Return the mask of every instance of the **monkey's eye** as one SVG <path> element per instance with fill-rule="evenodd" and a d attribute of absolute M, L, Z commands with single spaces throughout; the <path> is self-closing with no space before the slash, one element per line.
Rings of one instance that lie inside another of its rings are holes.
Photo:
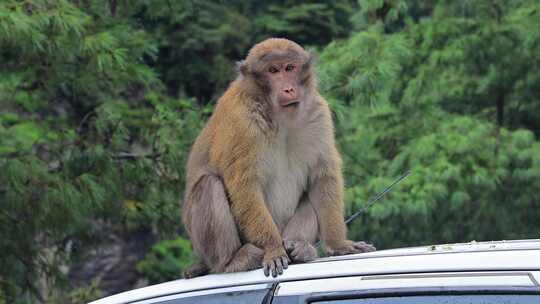
<path fill-rule="evenodd" d="M 295 68 L 295 66 L 291 64 L 290 64 L 286 66 L 285 70 L 288 71 L 293 71 Z"/>
<path fill-rule="evenodd" d="M 278 69 L 276 67 L 272 66 L 271 66 L 268 71 L 273 74 L 278 72 Z"/>

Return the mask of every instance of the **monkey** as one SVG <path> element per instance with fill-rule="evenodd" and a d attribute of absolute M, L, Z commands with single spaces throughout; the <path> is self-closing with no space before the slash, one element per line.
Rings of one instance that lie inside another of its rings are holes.
<path fill-rule="evenodd" d="M 184 272 L 184 277 L 189 278 L 210 273 L 236 272 L 262 268 L 265 275 L 280 276 L 290 263 L 308 262 L 318 257 L 315 243 L 321 239 L 327 255 L 340 255 L 366 252 L 376 250 L 371 244 L 347 240 L 344 219 L 342 160 L 336 146 L 331 112 L 325 99 L 319 94 L 313 66 L 313 56 L 295 42 L 281 38 L 270 38 L 253 46 L 245 59 L 237 64 L 238 75 L 219 99 L 211 116 L 194 143 L 187 161 L 186 185 L 182 215 L 183 222 L 196 254 L 202 259 Z"/>

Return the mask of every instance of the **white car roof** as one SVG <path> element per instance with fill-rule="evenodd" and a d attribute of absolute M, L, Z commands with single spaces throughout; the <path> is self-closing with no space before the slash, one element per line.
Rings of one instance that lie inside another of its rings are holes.
<path fill-rule="evenodd" d="M 501 271 L 540 270 L 540 239 L 528 240 L 500 241 L 437 245 L 385 250 L 337 257 L 321 258 L 309 263 L 292 265 L 278 278 L 265 277 L 261 269 L 246 272 L 209 275 L 190 279 L 181 279 L 121 293 L 92 302 L 90 304 L 115 304 L 128 303 L 145 299 L 173 294 L 216 288 L 278 282 L 284 282 L 311 279 L 354 276 L 443 272 L 462 271 Z"/>

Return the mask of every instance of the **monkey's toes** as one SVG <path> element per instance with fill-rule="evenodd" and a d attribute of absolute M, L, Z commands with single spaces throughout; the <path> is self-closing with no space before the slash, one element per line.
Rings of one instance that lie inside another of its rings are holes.
<path fill-rule="evenodd" d="M 184 271 L 183 276 L 186 279 L 188 279 L 208 274 L 209 270 L 207 266 L 203 263 L 202 262 L 198 262 L 193 265 Z"/>
<path fill-rule="evenodd" d="M 316 248 L 307 241 L 285 241 L 284 246 L 291 259 L 293 263 L 303 263 L 311 261 L 318 257 Z"/>
<path fill-rule="evenodd" d="M 359 251 L 358 253 L 369 252 L 375 251 L 376 249 L 373 245 L 362 241 L 358 242 L 353 243 L 353 247 Z"/>
<path fill-rule="evenodd" d="M 363 242 L 359 241 L 361 242 L 346 241 L 345 245 L 341 247 L 335 248 L 327 248 L 327 254 L 331 256 L 335 256 L 353 254 L 368 252 L 374 251 L 376 250 L 374 246 L 370 244 Z"/>

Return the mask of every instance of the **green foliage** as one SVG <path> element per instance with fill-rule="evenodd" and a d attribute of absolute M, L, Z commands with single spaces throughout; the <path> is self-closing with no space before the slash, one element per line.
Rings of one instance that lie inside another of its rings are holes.
<path fill-rule="evenodd" d="M 178 279 L 182 272 L 188 268 L 194 262 L 195 258 L 193 254 L 189 240 L 179 237 L 175 239 L 162 241 L 153 246 L 151 250 L 142 261 L 138 263 L 137 270 L 142 273 L 145 277 L 149 279 L 150 283 L 156 283 Z"/>
<path fill-rule="evenodd" d="M 391 1 L 377 0 L 365 0 L 361 1 L 358 1 L 360 9 L 351 17 L 351 19 L 356 28 L 360 30 L 364 30 L 375 24 L 379 27 L 383 27 L 386 31 L 392 31 L 396 28 L 399 28 L 401 19 L 408 16 L 407 11 L 411 5 L 416 5 L 415 1 L 395 0 Z M 424 6 L 426 2 L 431 2 L 429 1 L 421 1 Z"/>
<path fill-rule="evenodd" d="M 191 143 L 201 127 L 207 112 L 195 105 L 193 100 L 172 98 L 165 95 L 161 82 L 146 61 L 158 54 L 153 40 L 125 9 L 114 18 L 96 2 L 91 5 L 77 4 L 67 1 L 35 1 L 31 3 L 5 1 L 0 4 L 0 67 L 0 96 L 2 112 L 0 116 L 0 227 L 0 243 L 2 247 L 0 267 L 1 289 L 8 302 L 23 298 L 28 300 L 53 298 L 57 291 L 40 288 L 36 283 L 44 278 L 52 288 L 68 287 L 65 275 L 59 268 L 76 257 L 64 244 L 68 241 L 96 240 L 97 221 L 116 222 L 127 231 L 148 227 L 161 236 L 173 236 L 180 227 L 179 201 L 184 179 L 183 169 Z"/>
<path fill-rule="evenodd" d="M 54 304 L 56 303 L 60 304 L 61 303 L 87 303 L 93 301 L 102 297 L 102 293 L 99 289 L 99 285 L 97 280 L 93 280 L 89 285 L 85 287 L 77 288 L 67 294 L 67 296 L 62 295 L 56 298 L 52 298 L 49 302 Z"/>
<path fill-rule="evenodd" d="M 158 38 L 159 54 L 155 66 L 169 90 L 170 94 L 194 96 L 201 103 L 206 104 L 217 97 L 234 77 L 235 62 L 245 57 L 247 51 L 254 43 L 269 37 L 288 37 L 304 44 L 322 46 L 336 37 L 345 37 L 350 31 L 349 17 L 355 6 L 352 0 L 326 1 L 312 1 L 308 4 L 301 1 L 280 0 L 257 2 L 233 1 L 193 1 L 189 0 L 173 1 L 139 1 L 145 27 Z M 172 65 L 182 68 L 171 69 Z"/>
<path fill-rule="evenodd" d="M 332 42 L 319 57 L 323 64 L 320 69 L 321 89 L 332 95 L 339 95 L 341 102 L 351 103 L 360 102 L 368 102 L 372 107 L 388 104 L 392 88 L 398 77 L 401 69 L 401 64 L 410 53 L 408 44 L 402 35 L 386 36 L 374 30 L 361 32 L 352 36 L 349 40 L 342 42 Z"/>
<path fill-rule="evenodd" d="M 261 10 L 261 15 L 256 18 L 254 22 L 258 40 L 271 36 L 290 38 L 303 45 L 324 45 L 328 43 L 333 39 L 340 38 L 347 36 L 351 26 L 349 18 L 355 7 L 354 2 L 349 0 L 327 1 L 311 1 L 309 4 L 304 1 L 269 1 L 268 6 Z"/>
<path fill-rule="evenodd" d="M 540 105 L 540 100 L 527 92 L 538 89 L 538 54 L 529 53 L 538 46 L 539 27 L 524 28 L 524 24 L 531 26 L 537 22 L 538 3 L 529 1 L 507 4 L 478 1 L 463 6 L 444 3 L 424 6 L 412 1 L 406 8 L 397 2 L 391 8 L 386 1 L 369 1 L 354 18 L 362 18 L 365 30 L 353 35 L 348 40 L 330 43 L 321 54 L 321 88 L 331 102 L 337 117 L 337 135 L 344 159 L 347 184 L 346 199 L 351 203 L 347 209 L 350 214 L 360 208 L 370 195 L 380 191 L 402 172 L 412 169 L 412 175 L 382 201 L 370 209 L 351 229 L 352 237 L 372 239 L 381 248 L 414 244 L 535 237 L 539 231 L 536 224 L 539 218 L 535 196 L 540 169 L 538 165 L 538 125 L 528 111 Z M 407 26 L 398 26 L 400 18 L 389 20 L 377 15 L 385 4 L 390 9 L 410 9 L 401 21 Z M 430 18 L 421 19 L 416 16 L 428 14 Z"/>
<path fill-rule="evenodd" d="M 385 247 L 414 243 L 422 243 L 451 242 L 476 239 L 480 240 L 525 238 L 532 233 L 537 231 L 533 222 L 540 220 L 540 213 L 534 208 L 535 194 L 539 187 L 534 182 L 540 175 L 540 168 L 534 164 L 538 162 L 539 145 L 532 140 L 533 136 L 529 131 L 520 130 L 513 132 L 503 131 L 499 140 L 505 144 L 498 145 L 497 140 L 493 135 L 494 127 L 490 124 L 466 117 L 457 116 L 449 119 L 438 126 L 431 132 L 412 140 L 388 165 L 385 176 L 392 176 L 408 169 L 412 170 L 413 175 L 389 196 L 388 200 L 370 210 L 369 215 L 372 219 L 361 232 L 377 234 Z M 380 180 L 375 179 L 368 183 L 368 188 L 379 189 L 390 180 L 386 179 L 382 186 Z M 415 223 L 415 230 L 394 228 L 401 223 Z M 525 213 L 514 212 L 516 208 L 530 210 Z M 530 227 L 522 218 L 525 214 L 530 221 Z"/>
<path fill-rule="evenodd" d="M 201 102 L 208 102 L 216 88 L 222 89 L 231 78 L 234 65 L 233 58 L 241 58 L 251 41 L 249 34 L 251 21 L 236 8 L 239 4 L 209 1 L 192 1 L 188 0 L 172 1 L 159 0 L 145 3 L 140 7 L 144 14 L 146 28 L 159 37 L 159 56 L 156 63 L 156 67 L 172 94 L 186 94 L 197 97 Z M 171 64 L 179 68 L 171 70 Z"/>

